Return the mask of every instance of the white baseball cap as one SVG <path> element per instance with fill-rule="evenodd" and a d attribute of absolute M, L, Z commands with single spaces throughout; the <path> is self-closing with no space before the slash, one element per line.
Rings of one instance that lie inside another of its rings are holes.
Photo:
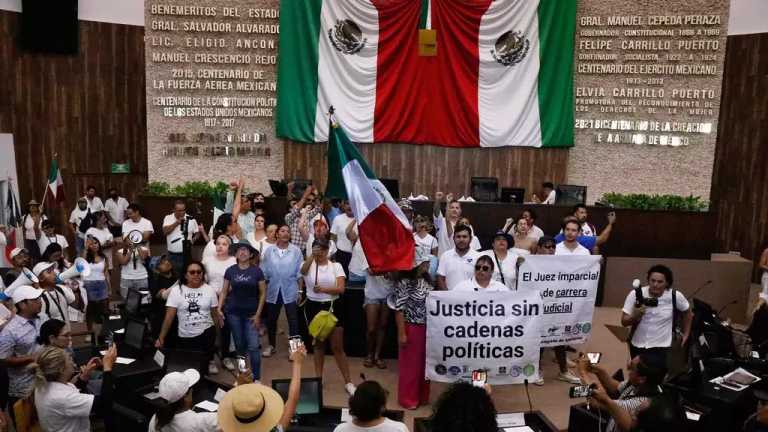
<path fill-rule="evenodd" d="M 188 369 L 183 372 L 172 372 L 164 376 L 160 382 L 158 388 L 159 395 L 169 403 L 173 403 L 184 397 L 191 387 L 199 381 L 200 375 L 198 371 L 194 369 Z"/>
<path fill-rule="evenodd" d="M 55 266 L 55 263 L 47 262 L 43 261 L 35 265 L 33 269 L 33 273 L 38 277 L 45 271 L 54 266 Z"/>
<path fill-rule="evenodd" d="M 14 304 L 17 304 L 21 302 L 26 300 L 37 299 L 43 294 L 43 290 L 35 288 L 31 286 L 27 285 L 22 285 L 13 290 L 11 297 Z"/>
<path fill-rule="evenodd" d="M 16 258 L 15 257 L 18 255 L 22 253 L 26 253 L 28 254 L 27 250 L 23 248 L 15 248 L 9 253 L 10 259 Z"/>

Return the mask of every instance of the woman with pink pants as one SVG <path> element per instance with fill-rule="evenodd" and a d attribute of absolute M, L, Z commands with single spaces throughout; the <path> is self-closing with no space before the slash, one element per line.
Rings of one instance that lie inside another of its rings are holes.
<path fill-rule="evenodd" d="M 396 319 L 399 343 L 399 370 L 398 399 L 401 406 L 407 409 L 412 410 L 428 403 L 429 397 L 430 383 L 425 378 L 426 346 L 426 298 L 432 286 L 429 274 L 429 255 L 416 248 L 414 268 L 409 271 L 399 272 L 394 275 L 395 285 L 390 304 L 396 311 Z"/>

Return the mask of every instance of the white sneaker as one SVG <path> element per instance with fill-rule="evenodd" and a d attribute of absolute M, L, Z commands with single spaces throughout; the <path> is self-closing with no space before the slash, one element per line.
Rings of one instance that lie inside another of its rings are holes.
<path fill-rule="evenodd" d="M 217 366 L 216 365 L 215 361 L 211 361 L 209 364 L 208 371 L 208 373 L 212 375 L 220 373 L 219 372 L 219 370 Z"/>
<path fill-rule="evenodd" d="M 223 359 L 222 363 L 225 368 L 230 371 L 234 371 L 235 369 L 235 365 L 232 358 L 227 357 Z"/>
<path fill-rule="evenodd" d="M 345 389 L 349 396 L 353 396 L 356 391 L 356 387 L 353 383 L 349 382 L 345 384 Z"/>
<path fill-rule="evenodd" d="M 543 378 L 543 376 L 539 375 L 538 379 L 533 381 L 533 384 L 539 386 L 543 386 L 545 382 Z"/>
<path fill-rule="evenodd" d="M 581 380 L 570 372 L 571 371 L 569 371 L 562 373 L 561 371 L 556 379 L 576 385 L 581 385 Z"/>
<path fill-rule="evenodd" d="M 262 351 L 262 356 L 265 357 L 271 357 L 272 355 L 276 353 L 276 349 L 274 347 L 270 346 L 268 347 Z"/>

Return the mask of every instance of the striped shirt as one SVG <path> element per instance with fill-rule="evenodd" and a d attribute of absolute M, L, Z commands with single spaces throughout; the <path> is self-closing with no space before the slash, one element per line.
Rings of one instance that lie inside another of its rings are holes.
<path fill-rule="evenodd" d="M 644 396 L 638 396 L 638 388 L 626 381 L 624 381 L 618 386 L 619 398 L 614 401 L 619 407 L 629 412 L 632 417 L 636 418 L 641 406 L 649 400 L 649 398 Z M 606 428 L 606 432 L 616 432 L 618 429 L 613 418 L 611 418 Z"/>

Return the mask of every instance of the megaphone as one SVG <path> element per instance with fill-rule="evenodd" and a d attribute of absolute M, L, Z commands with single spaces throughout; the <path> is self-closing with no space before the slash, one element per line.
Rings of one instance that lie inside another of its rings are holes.
<path fill-rule="evenodd" d="M 91 273 L 91 267 L 89 263 L 82 257 L 78 257 L 70 268 L 61 273 L 57 275 L 56 283 L 62 283 L 66 280 L 80 276 L 88 277 Z"/>
<path fill-rule="evenodd" d="M 39 279 L 36 277 L 32 271 L 26 268 L 22 268 L 21 274 L 17 277 L 15 281 L 6 288 L 5 293 L 7 296 L 11 297 L 15 289 L 21 286 L 28 285 L 33 285 L 39 283 Z"/>
<path fill-rule="evenodd" d="M 126 235 L 126 239 L 131 243 L 134 245 L 138 245 L 142 243 L 143 243 L 143 233 L 140 231 L 136 230 L 132 230 Z"/>

